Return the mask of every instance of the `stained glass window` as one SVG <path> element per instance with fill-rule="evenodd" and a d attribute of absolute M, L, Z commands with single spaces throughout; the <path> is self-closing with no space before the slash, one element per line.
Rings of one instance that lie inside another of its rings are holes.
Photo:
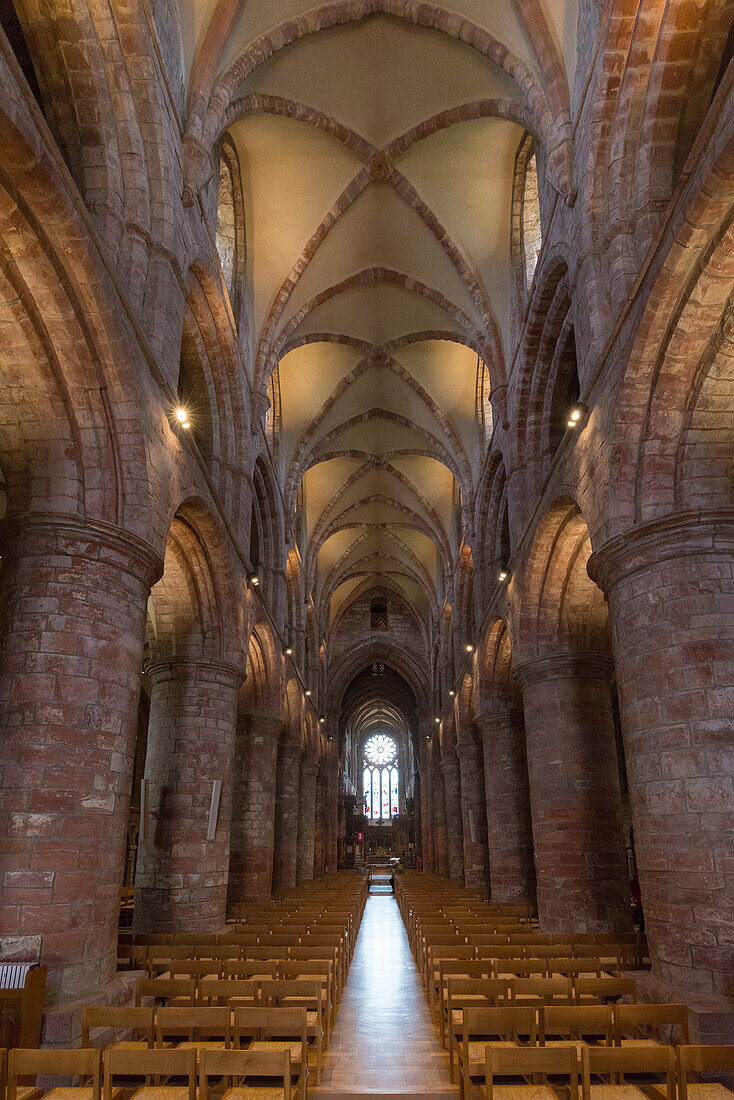
<path fill-rule="evenodd" d="M 388 820 L 399 813 L 399 784 L 397 758 L 397 745 L 393 738 L 384 734 L 376 734 L 369 738 L 364 747 L 363 778 L 363 799 L 365 816 L 372 820 Z"/>

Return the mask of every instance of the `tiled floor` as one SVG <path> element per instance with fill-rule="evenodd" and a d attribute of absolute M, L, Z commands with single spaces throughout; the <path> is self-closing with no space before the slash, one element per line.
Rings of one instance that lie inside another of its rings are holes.
<path fill-rule="evenodd" d="M 449 1082 L 447 1058 L 443 1053 L 430 1015 L 397 906 L 392 896 L 371 896 L 367 902 L 352 962 L 339 1008 L 331 1043 L 325 1061 L 321 1087 L 314 1095 L 335 1096 L 340 1092 L 384 1095 L 402 1094 L 452 1096 L 459 1093 Z"/>

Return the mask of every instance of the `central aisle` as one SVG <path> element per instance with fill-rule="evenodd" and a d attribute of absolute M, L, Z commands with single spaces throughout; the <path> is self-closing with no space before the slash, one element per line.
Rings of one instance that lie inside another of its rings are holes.
<path fill-rule="evenodd" d="M 458 1089 L 450 1085 L 447 1059 L 441 1048 L 428 1008 L 397 905 L 393 897 L 375 895 L 368 898 L 330 1046 L 325 1059 L 321 1090 L 333 1096 L 339 1092 L 383 1095 L 412 1093 L 416 1095 L 458 1096 Z"/>

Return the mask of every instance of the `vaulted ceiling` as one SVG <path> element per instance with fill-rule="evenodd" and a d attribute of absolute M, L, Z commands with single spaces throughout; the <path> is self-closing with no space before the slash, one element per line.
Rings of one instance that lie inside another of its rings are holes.
<path fill-rule="evenodd" d="M 563 135 L 575 69 L 576 0 L 465 0 L 446 9 L 396 0 L 348 0 L 313 10 L 298 0 L 183 0 L 183 45 L 193 129 L 201 138 L 229 132 L 239 154 L 245 207 L 249 333 L 254 387 L 262 392 L 276 369 L 280 388 L 282 473 L 288 514 L 302 489 L 307 540 L 304 556 L 308 584 L 325 626 L 373 580 L 400 592 L 426 623 L 439 609 L 458 549 L 453 513 L 472 502 L 486 442 L 477 420 L 477 394 L 486 366 L 494 386 L 504 381 L 510 350 L 510 252 L 513 173 L 518 148 L 527 130 L 533 132 L 553 168 L 555 190 L 562 190 Z"/>

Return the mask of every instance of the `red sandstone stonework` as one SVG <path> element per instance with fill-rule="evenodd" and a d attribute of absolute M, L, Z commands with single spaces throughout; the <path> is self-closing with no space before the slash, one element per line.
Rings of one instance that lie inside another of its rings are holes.
<path fill-rule="evenodd" d="M 158 662 L 147 670 L 151 686 L 150 718 L 145 774 L 149 790 L 150 819 L 146 837 L 140 838 L 135 885 L 135 928 L 141 931 L 216 931 L 225 921 L 230 854 L 230 832 L 237 693 L 243 678 L 242 671 L 209 661 L 183 659 Z M 207 838 L 214 782 L 222 783 L 215 838 Z"/>
<path fill-rule="evenodd" d="M 0 667 L 2 861 L 0 950 L 4 959 L 39 959 L 48 964 L 51 989 L 62 996 L 92 989 L 111 981 L 116 967 L 119 896 L 127 826 L 147 597 L 162 563 L 136 538 L 103 525 L 83 524 L 69 516 L 22 518 L 4 527 L 0 581 L 1 646 Z"/>
<path fill-rule="evenodd" d="M 609 931 L 630 929 L 631 920 L 620 812 L 621 800 L 610 692 L 611 660 L 603 655 L 561 655 L 542 658 L 517 666 L 514 674 L 522 682 L 540 927 L 544 930 Z"/>
<path fill-rule="evenodd" d="M 277 762 L 274 841 L 273 890 L 294 889 L 297 879 L 299 802 L 299 769 L 301 753 L 300 743 L 296 744 L 285 742 L 279 746 Z"/>
<path fill-rule="evenodd" d="M 460 769 L 464 872 L 465 883 L 469 887 L 489 888 L 489 859 L 487 835 L 487 821 L 482 752 L 482 745 L 475 741 L 460 742 L 457 747 Z"/>
<path fill-rule="evenodd" d="M 259 714 L 239 714 L 237 720 L 234 783 L 233 818 L 228 899 L 231 904 L 269 898 L 272 887 L 275 810 L 275 782 L 278 740 L 281 725 L 280 718 Z"/>

